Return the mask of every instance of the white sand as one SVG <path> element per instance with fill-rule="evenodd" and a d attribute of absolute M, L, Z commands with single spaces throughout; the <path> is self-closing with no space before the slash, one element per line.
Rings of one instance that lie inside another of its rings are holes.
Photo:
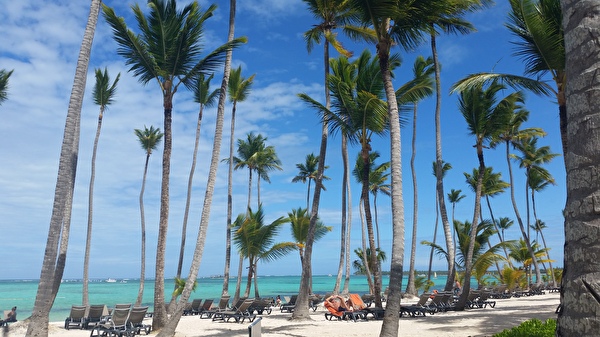
<path fill-rule="evenodd" d="M 543 295 L 538 295 L 527 297 L 504 299 L 498 299 L 495 308 L 470 309 L 458 312 L 453 311 L 418 317 L 400 317 L 399 336 L 435 337 L 440 336 L 490 336 L 505 329 L 514 327 L 529 319 L 536 318 L 542 320 L 556 317 L 555 311 L 559 303 L 559 293 L 547 293 Z M 320 306 L 315 313 L 311 312 L 312 321 L 289 321 L 290 313 L 281 313 L 277 308 L 269 315 L 264 315 L 261 321 L 262 331 L 262 336 L 274 336 L 307 337 L 323 335 L 348 337 L 353 336 L 375 337 L 379 335 L 382 323 L 380 320 L 359 321 L 329 321 L 324 318 L 324 307 Z M 248 330 L 249 321 L 242 323 L 226 322 L 214 322 L 210 319 L 201 319 L 196 316 L 183 316 L 178 326 L 176 333 L 177 337 L 214 337 L 218 336 L 237 337 L 245 337 L 249 335 Z M 49 335 L 53 337 L 86 337 L 90 335 L 90 331 L 82 330 L 66 330 L 62 327 L 62 323 L 52 323 Z M 9 334 L 3 336 L 18 337 L 25 337 L 25 327 L 19 323 L 13 323 L 10 328 Z M 150 336 L 157 334 L 153 332 Z"/>

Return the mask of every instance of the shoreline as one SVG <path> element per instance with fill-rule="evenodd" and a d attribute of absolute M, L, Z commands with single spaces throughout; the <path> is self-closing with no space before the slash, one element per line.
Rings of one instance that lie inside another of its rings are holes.
<path fill-rule="evenodd" d="M 489 336 L 514 327 L 527 320 L 535 318 L 545 321 L 550 318 L 556 318 L 555 310 L 560 300 L 560 294 L 546 292 L 546 294 L 515 298 L 497 299 L 495 308 L 490 307 L 437 313 L 423 317 L 402 317 L 399 321 L 400 336 L 430 337 L 441 336 L 458 337 L 476 337 Z M 370 319 L 366 321 L 330 321 L 325 319 L 323 306 L 321 304 L 315 312 L 310 311 L 311 321 L 290 321 L 290 313 L 282 313 L 276 307 L 271 314 L 262 316 L 261 324 L 263 336 L 280 336 L 309 337 L 317 335 L 340 335 L 342 330 L 345 337 L 378 337 L 383 321 Z M 218 336 L 235 337 L 248 337 L 248 320 L 243 323 L 225 322 L 214 322 L 210 319 L 201 319 L 197 316 L 182 316 L 174 336 L 181 337 Z M 49 328 L 49 337 L 83 337 L 89 335 L 89 330 L 65 330 L 62 322 L 52 322 Z M 9 329 L 12 337 L 25 337 L 26 325 L 17 323 L 12 323 Z M 416 302 L 418 298 L 403 300 L 403 304 L 407 305 Z M 149 324 L 151 319 L 144 322 Z M 157 334 L 153 331 L 150 336 Z"/>

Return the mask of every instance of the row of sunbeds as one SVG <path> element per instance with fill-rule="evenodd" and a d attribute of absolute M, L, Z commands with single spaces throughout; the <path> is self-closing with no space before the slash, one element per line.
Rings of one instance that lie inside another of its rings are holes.
<path fill-rule="evenodd" d="M 148 316 L 148 306 L 137 307 L 130 304 L 116 304 L 113 309 L 109 311 L 106 305 L 101 305 L 79 306 L 73 305 L 69 315 L 65 320 L 65 329 L 77 328 L 82 329 L 91 329 L 90 337 L 110 335 L 131 337 L 141 334 L 142 330 L 147 336 L 151 331 L 151 325 L 144 324 L 143 320 Z"/>

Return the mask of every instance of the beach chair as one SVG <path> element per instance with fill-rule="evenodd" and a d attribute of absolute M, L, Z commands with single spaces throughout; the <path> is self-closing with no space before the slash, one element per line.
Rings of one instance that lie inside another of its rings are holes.
<path fill-rule="evenodd" d="M 344 314 L 342 318 L 351 319 L 355 321 L 359 319 L 367 320 L 368 306 L 365 304 L 360 295 L 356 294 L 349 294 L 349 298 L 348 303 L 351 307 L 352 310 L 344 312 Z"/>
<path fill-rule="evenodd" d="M 258 300 L 255 300 L 249 308 L 248 311 L 253 314 L 256 310 L 256 314 L 261 315 L 265 312 L 267 313 L 265 314 L 270 314 L 272 311 L 271 307 L 271 303 L 272 303 L 270 299 L 262 299 Z"/>
<path fill-rule="evenodd" d="M 3 315 L 3 319 L 0 320 L 0 326 L 8 326 L 8 323 L 12 323 L 17 321 L 17 318 L 16 307 L 12 308 L 14 309 L 8 310 L 4 310 Z"/>
<path fill-rule="evenodd" d="M 212 307 L 208 310 L 203 312 L 200 314 L 200 318 L 209 318 L 213 317 L 214 314 L 218 312 L 227 310 L 228 303 L 230 298 L 230 296 L 222 296 L 220 299 L 218 306 L 213 308 Z"/>
<path fill-rule="evenodd" d="M 141 334 L 141 331 L 144 331 L 147 336 L 151 332 L 152 326 L 147 324 L 144 324 L 143 321 L 146 315 L 148 309 L 148 305 L 143 307 L 133 307 L 131 310 L 129 315 L 127 331 L 129 336 L 133 336 L 137 334 Z"/>
<path fill-rule="evenodd" d="M 202 299 L 193 299 L 191 303 L 186 303 L 186 307 L 184 308 L 183 315 L 197 315 L 199 312 L 202 303 Z"/>
<path fill-rule="evenodd" d="M 92 328 L 99 324 L 104 323 L 106 319 L 108 314 L 108 310 L 105 304 L 99 305 L 90 305 L 87 315 L 85 318 L 83 328 L 86 329 L 90 328 L 90 325 Z"/>
<path fill-rule="evenodd" d="M 211 319 L 214 321 L 219 320 L 229 322 L 232 318 L 238 323 L 243 323 L 246 318 L 248 318 L 250 322 L 254 321 L 256 315 L 248 311 L 249 307 L 252 305 L 255 300 L 253 299 L 245 299 L 236 309 L 216 312 Z"/>
<path fill-rule="evenodd" d="M 206 312 L 210 311 L 212 307 L 212 305 L 214 301 L 213 299 L 206 299 L 199 309 L 198 310 L 198 315 L 202 315 Z"/>
<path fill-rule="evenodd" d="M 421 315 L 425 316 L 427 312 L 432 315 L 437 311 L 437 308 L 429 306 L 428 302 L 430 299 L 431 293 L 422 293 L 419 298 L 418 302 L 414 304 L 410 305 L 401 305 L 400 312 L 400 318 L 404 315 L 409 315 L 413 317 Z"/>
<path fill-rule="evenodd" d="M 124 335 L 129 335 L 129 330 L 128 332 L 129 325 L 128 321 L 131 309 L 127 308 L 114 308 L 111 317 L 105 323 L 97 324 L 91 332 L 90 337 L 107 336 L 116 336 L 121 337 Z"/>
<path fill-rule="evenodd" d="M 320 297 L 322 296 L 315 294 L 313 294 L 309 296 L 309 308 L 313 310 L 314 313 L 317 310 L 318 306 L 322 301 L 323 303 L 323 297 Z"/>
<path fill-rule="evenodd" d="M 340 311 L 336 308 L 327 300 L 323 302 L 324 307 L 328 310 L 325 313 L 325 318 L 330 321 L 334 319 L 334 318 L 338 320 L 342 320 L 343 315 L 345 311 Z"/>
<path fill-rule="evenodd" d="M 72 327 L 76 327 L 80 329 L 84 328 L 85 322 L 85 316 L 87 308 L 86 306 L 82 306 L 72 305 L 69 316 L 65 320 L 64 328 L 68 330 Z"/>
<path fill-rule="evenodd" d="M 280 311 L 283 312 L 288 312 L 292 313 L 295 308 L 297 297 L 299 295 L 292 295 L 290 299 L 287 303 L 280 306 Z"/>

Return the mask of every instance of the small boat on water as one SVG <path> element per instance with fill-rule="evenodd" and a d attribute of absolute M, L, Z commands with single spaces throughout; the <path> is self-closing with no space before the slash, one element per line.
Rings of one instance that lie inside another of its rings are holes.
<path fill-rule="evenodd" d="M 115 283 L 117 282 L 116 279 L 110 278 L 109 278 L 104 281 L 107 283 Z"/>

